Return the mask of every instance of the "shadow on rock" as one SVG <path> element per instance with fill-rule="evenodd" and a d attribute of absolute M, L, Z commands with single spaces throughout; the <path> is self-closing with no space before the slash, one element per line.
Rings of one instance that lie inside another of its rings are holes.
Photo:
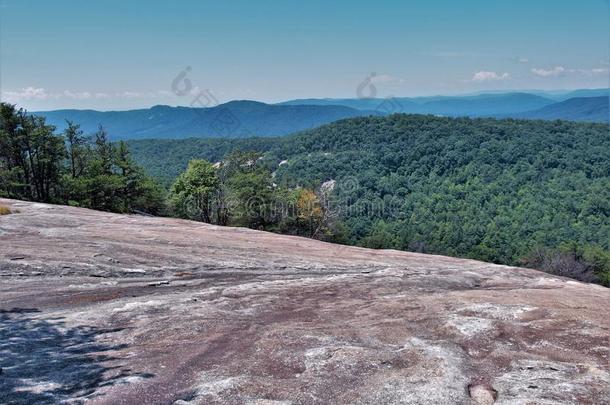
<path fill-rule="evenodd" d="M 127 377 L 136 378 L 149 378 L 154 375 L 143 373 L 135 373 L 119 364 L 119 359 L 110 354 L 127 346 L 101 342 L 100 335 L 117 332 L 119 329 L 103 329 L 85 326 L 67 327 L 58 319 L 37 319 L 35 314 L 40 311 L 34 309 L 16 309 L 0 311 L 0 404 L 80 403 L 87 398 L 95 397 L 97 388 L 124 382 Z"/>

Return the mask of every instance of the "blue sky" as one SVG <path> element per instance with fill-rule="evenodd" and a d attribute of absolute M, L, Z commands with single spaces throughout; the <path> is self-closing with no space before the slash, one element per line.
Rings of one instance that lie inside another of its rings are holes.
<path fill-rule="evenodd" d="M 378 97 L 466 93 L 487 90 L 596 88 L 609 86 L 610 9 L 608 0 L 521 0 L 331 1 L 327 0 L 151 1 L 0 0 L 0 84 L 2 99 L 33 110 L 68 108 L 125 109 L 150 106 L 156 104 L 189 105 L 202 90 L 216 103 L 236 99 L 253 99 L 269 102 L 308 97 L 357 97 L 358 85 L 373 73 Z M 191 83 L 190 92 L 179 97 L 172 88 L 172 81 L 189 66 L 186 76 Z"/>

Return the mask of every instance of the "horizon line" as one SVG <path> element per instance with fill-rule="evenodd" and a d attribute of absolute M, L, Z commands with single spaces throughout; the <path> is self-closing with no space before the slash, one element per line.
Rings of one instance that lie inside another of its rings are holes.
<path fill-rule="evenodd" d="M 608 90 L 610 96 L 610 86 L 604 87 L 561 89 L 546 90 L 540 89 L 519 89 L 497 90 L 486 90 L 462 93 L 446 94 L 440 94 L 413 96 L 362 97 L 311 97 L 295 98 L 274 102 L 269 102 L 252 99 L 233 99 L 205 107 L 201 106 L 175 104 L 175 105 L 158 103 L 145 106 L 121 109 L 106 109 L 82 108 L 75 107 L 57 108 L 45 110 L 32 110 L 22 107 L 23 109 L 34 113 L 38 113 L 67 110 L 106 112 L 120 112 L 150 109 L 156 107 L 185 108 L 212 108 L 234 102 L 253 102 L 268 105 L 279 105 L 289 102 L 303 100 L 377 100 L 381 101 L 391 99 L 423 99 L 441 97 L 455 98 L 481 96 L 481 95 L 524 94 L 539 95 L 533 93 L 548 93 L 558 95 L 578 91 L 595 91 Z M 19 104 L 8 101 L 0 100 L 0 102 L 7 103 L 19 106 Z"/>

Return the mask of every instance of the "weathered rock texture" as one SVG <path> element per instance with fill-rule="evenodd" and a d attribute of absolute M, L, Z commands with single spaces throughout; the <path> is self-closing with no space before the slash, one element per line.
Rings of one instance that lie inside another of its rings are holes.
<path fill-rule="evenodd" d="M 0 403 L 43 403 L 142 404 L 536 404 L 609 404 L 610 368 L 610 289 L 546 275 L 536 271 L 439 256 L 355 248 L 237 228 L 224 228 L 180 220 L 118 215 L 68 207 L 0 200 L 18 213 L 0 217 Z"/>

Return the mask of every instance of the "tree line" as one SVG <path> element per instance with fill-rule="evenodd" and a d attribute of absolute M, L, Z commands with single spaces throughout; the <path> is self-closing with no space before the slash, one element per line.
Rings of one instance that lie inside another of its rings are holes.
<path fill-rule="evenodd" d="M 282 188 L 273 183 L 273 176 L 266 165 L 261 164 L 261 155 L 256 152 L 234 152 L 216 166 L 206 160 L 193 160 L 168 189 L 164 189 L 133 160 L 126 142 L 111 143 L 105 129 L 101 127 L 93 134 L 85 135 L 77 123 L 69 122 L 62 133 L 56 135 L 54 127 L 45 123 L 45 119 L 3 102 L 0 106 L 0 196 L 35 201 L 64 204 L 120 213 L 142 213 L 180 217 L 214 224 L 240 226 L 330 240 L 334 238 L 332 219 L 324 205 L 324 194 L 303 188 Z"/>
<path fill-rule="evenodd" d="M 300 187 L 288 188 L 279 186 L 273 182 L 273 174 L 266 165 L 260 153 L 233 151 L 221 161 L 214 164 L 206 160 L 196 159 L 190 161 L 186 170 L 178 176 L 169 191 L 168 205 L 169 211 L 175 216 L 220 225 L 242 226 L 251 228 L 326 240 L 337 241 L 339 237 L 339 223 L 331 211 L 329 203 L 330 189 L 320 188 L 316 190 Z"/>
<path fill-rule="evenodd" d="M 388 248 L 463 257 L 510 265 L 524 265 L 586 281 L 610 286 L 610 133 L 608 125 L 565 122 L 453 118 L 397 114 L 387 117 L 373 117 L 344 120 L 288 137 L 241 140 L 159 140 L 111 143 L 103 127 L 88 137 L 72 122 L 61 135 L 39 118 L 8 104 L 0 105 L 0 196 L 73 205 L 116 212 L 143 212 L 180 217 L 215 224 L 241 226 L 374 248 Z M 161 187 L 136 161 L 164 180 Z"/>
<path fill-rule="evenodd" d="M 7 103 L 0 103 L 0 196 L 41 202 L 69 204 L 89 208 L 124 213 L 136 211 L 143 211 L 154 214 L 162 212 L 164 208 L 164 190 L 134 162 L 125 143 L 114 144 L 110 141 L 106 132 L 101 126 L 95 134 L 86 136 L 77 124 L 70 122 L 62 134 L 54 134 L 55 128 L 46 124 L 44 118 L 29 114 L 24 110 Z"/>

